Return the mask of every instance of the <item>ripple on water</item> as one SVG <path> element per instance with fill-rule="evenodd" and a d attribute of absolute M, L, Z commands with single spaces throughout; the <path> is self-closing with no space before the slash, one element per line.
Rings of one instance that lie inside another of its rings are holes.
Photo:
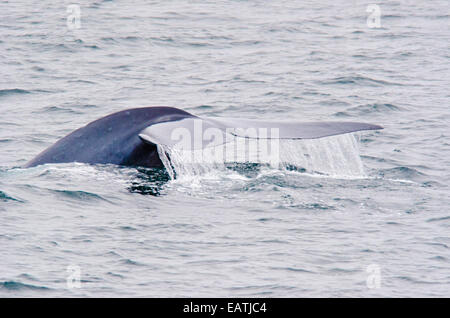
<path fill-rule="evenodd" d="M 367 104 L 349 108 L 347 110 L 338 112 L 333 115 L 339 117 L 360 116 L 364 116 L 377 113 L 384 114 L 392 112 L 403 111 L 403 109 L 399 106 L 387 103 L 384 104 L 380 103 L 375 103 L 371 104 Z"/>
<path fill-rule="evenodd" d="M 10 196 L 4 192 L 2 191 L 0 191 L 0 201 L 6 202 L 9 201 L 23 202 L 22 200 L 18 199 L 15 198 Z"/>
<path fill-rule="evenodd" d="M 320 84 L 325 85 L 343 85 L 372 86 L 379 87 L 392 85 L 397 86 L 403 86 L 399 83 L 391 82 L 385 80 L 375 79 L 368 77 L 364 76 L 360 76 L 352 76 L 338 77 L 331 79 L 327 81 L 320 81 Z"/>
<path fill-rule="evenodd" d="M 27 90 L 15 88 L 16 89 L 4 89 L 0 90 L 0 97 L 5 97 L 13 95 L 17 95 L 30 94 L 31 92 Z"/>
<path fill-rule="evenodd" d="M 378 174 L 379 176 L 384 178 L 402 180 L 400 179 L 407 180 L 419 181 L 422 180 L 427 175 L 413 168 L 404 166 L 399 167 L 390 168 L 386 169 L 382 169 L 378 170 Z"/>
<path fill-rule="evenodd" d="M 50 290 L 50 288 L 43 286 L 34 285 L 22 283 L 17 281 L 3 281 L 5 282 L 0 282 L 0 290 L 2 289 L 10 291 L 21 291 L 26 290 L 41 291 Z"/>
<path fill-rule="evenodd" d="M 444 216 L 446 217 L 431 218 L 426 221 L 428 222 L 437 222 L 450 221 L 450 216 Z"/>
<path fill-rule="evenodd" d="M 54 193 L 55 193 L 60 196 L 71 199 L 82 201 L 95 201 L 97 200 L 108 201 L 101 196 L 97 194 L 85 191 L 63 190 L 49 190 Z"/>

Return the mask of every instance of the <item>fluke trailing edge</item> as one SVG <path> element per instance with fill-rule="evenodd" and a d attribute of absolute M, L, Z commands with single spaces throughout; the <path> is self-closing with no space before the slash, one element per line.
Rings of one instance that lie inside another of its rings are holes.
<path fill-rule="evenodd" d="M 179 109 L 170 107 L 148 107 L 124 110 L 96 120 L 64 137 L 26 164 L 26 168 L 48 163 L 61 163 L 76 162 L 94 164 L 114 164 L 128 166 L 159 167 L 163 166 L 157 150 L 157 145 L 173 146 L 177 144 L 177 136 L 184 131 L 194 136 L 200 126 L 203 132 L 214 131 L 215 135 L 210 133 L 211 140 L 191 141 L 192 149 L 218 145 L 230 135 L 237 137 L 247 138 L 312 139 L 366 130 L 372 130 L 383 129 L 379 125 L 351 122 L 299 122 L 265 121 L 224 118 L 201 118 Z M 254 133 L 259 129 L 276 129 L 277 134 L 259 135 Z M 225 138 L 218 138 L 217 132 Z"/>

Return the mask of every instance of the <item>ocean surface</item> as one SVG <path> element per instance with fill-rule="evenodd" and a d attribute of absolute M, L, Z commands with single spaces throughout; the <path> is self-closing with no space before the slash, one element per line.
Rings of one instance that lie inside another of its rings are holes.
<path fill-rule="evenodd" d="M 366 1 L 46 1 L 0 1 L 0 297 L 229 297 L 450 297 L 450 129 L 450 13 L 448 1 L 379 1 L 375 7 Z M 284 142 L 283 167 L 240 162 L 198 168 L 174 156 L 171 171 L 106 165 L 52 164 L 26 169 L 21 166 L 65 135 L 97 118 L 128 108 L 158 105 L 178 107 L 199 116 L 308 121 L 357 121 L 381 125 L 385 129 L 314 140 Z"/>

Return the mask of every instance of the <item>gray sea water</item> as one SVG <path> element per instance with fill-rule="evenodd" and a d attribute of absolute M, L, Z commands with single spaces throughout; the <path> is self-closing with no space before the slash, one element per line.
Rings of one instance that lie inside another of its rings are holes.
<path fill-rule="evenodd" d="M 449 112 L 450 62 L 449 1 L 377 1 L 378 8 L 367 1 L 100 1 L 0 1 L 0 297 L 123 296 L 346 297 L 450 296 L 450 176 Z M 107 165 L 55 164 L 26 169 L 20 167 L 60 138 L 95 119 L 126 108 L 154 105 L 175 106 L 197 115 L 307 121 L 359 121 L 382 125 L 385 130 L 284 145 L 286 165 L 279 169 L 248 163 L 232 163 L 207 169 L 195 169 L 180 158 L 174 158 L 175 180 L 164 170 L 138 169 Z M 70 17 L 80 9 L 80 19 Z"/>

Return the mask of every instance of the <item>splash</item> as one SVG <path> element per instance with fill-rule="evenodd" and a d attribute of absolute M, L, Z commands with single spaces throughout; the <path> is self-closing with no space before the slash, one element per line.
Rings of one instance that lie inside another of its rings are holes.
<path fill-rule="evenodd" d="M 313 174 L 334 177 L 366 177 L 360 156 L 357 138 L 352 134 L 346 134 L 317 139 L 299 140 L 279 140 L 279 145 L 272 149 L 277 151 L 276 155 L 279 160 L 261 162 L 261 149 L 253 147 L 246 147 L 241 138 L 237 137 L 226 144 L 201 150 L 186 151 L 161 145 L 158 146 L 158 153 L 171 179 L 188 178 L 199 176 L 208 176 L 226 173 L 230 174 L 230 164 L 237 163 L 245 164 L 254 163 L 258 166 L 263 166 L 273 170 L 291 170 Z M 234 149 L 230 153 L 229 149 Z"/>

